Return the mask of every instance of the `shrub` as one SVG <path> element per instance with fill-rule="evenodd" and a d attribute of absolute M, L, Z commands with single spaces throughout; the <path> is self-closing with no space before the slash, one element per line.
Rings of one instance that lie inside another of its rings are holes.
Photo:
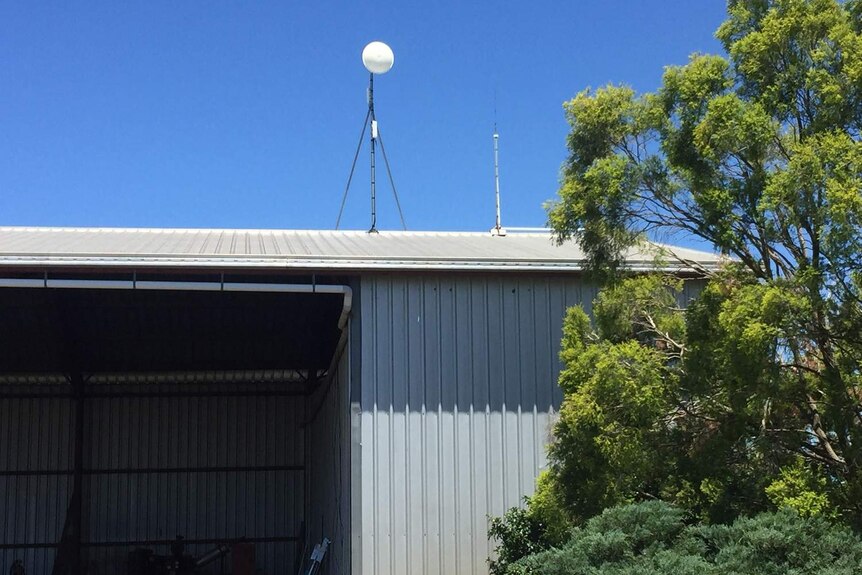
<path fill-rule="evenodd" d="M 687 525 L 683 511 L 664 502 L 651 501 L 607 509 L 581 527 L 572 530 L 568 541 L 563 545 L 530 554 L 494 573 L 509 575 L 712 575 L 847 575 L 858 573 L 862 560 L 862 540 L 845 526 L 835 524 L 823 517 L 805 517 L 790 509 L 760 514 L 751 518 L 741 518 L 729 525 Z"/>
<path fill-rule="evenodd" d="M 546 471 L 538 476 L 536 492 L 532 497 L 525 498 L 525 508 L 512 508 L 501 517 L 491 518 L 489 532 L 490 536 L 499 542 L 495 551 L 496 559 L 489 560 L 492 575 L 512 573 L 509 567 L 522 558 L 556 546 L 563 545 L 568 539 L 568 530 L 571 524 L 559 504 L 559 496 L 553 482 Z"/>

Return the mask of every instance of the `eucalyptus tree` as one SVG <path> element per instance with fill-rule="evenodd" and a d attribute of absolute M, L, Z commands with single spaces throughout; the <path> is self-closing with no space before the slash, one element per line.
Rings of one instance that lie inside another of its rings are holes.
<path fill-rule="evenodd" d="M 730 0 L 727 18 L 716 33 L 727 55 L 694 54 L 686 65 L 666 67 L 660 89 L 641 95 L 628 87 L 613 85 L 581 92 L 564 106 L 571 128 L 558 198 L 548 204 L 549 220 L 558 242 L 576 240 L 582 245 L 591 268 L 610 285 L 599 301 L 594 325 L 576 311 L 570 314 L 563 354 L 566 365 L 560 381 L 567 395 L 551 453 L 554 486 L 572 518 L 586 518 L 615 503 L 648 498 L 667 498 L 713 518 L 725 518 L 778 504 L 842 516 L 862 525 L 862 96 L 862 2 L 829 0 Z M 729 258 L 722 272 L 699 269 L 708 282 L 702 294 L 684 316 L 674 303 L 672 281 L 624 278 L 624 253 L 643 241 L 687 238 L 707 243 Z"/>

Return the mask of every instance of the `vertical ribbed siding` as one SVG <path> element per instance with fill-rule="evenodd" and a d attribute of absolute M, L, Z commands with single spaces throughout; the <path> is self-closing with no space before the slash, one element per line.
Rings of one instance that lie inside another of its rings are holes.
<path fill-rule="evenodd" d="M 565 308 L 582 302 L 589 309 L 596 290 L 575 280 L 557 277 L 533 278 L 518 276 L 390 276 L 365 278 L 362 285 L 361 474 L 353 480 L 361 482 L 361 572 L 371 574 L 487 574 L 487 518 L 504 512 L 534 490 L 536 474 L 546 465 L 545 446 L 555 410 L 562 398 L 556 384 L 560 333 Z"/>
<path fill-rule="evenodd" d="M 322 575 L 339 575 L 350 573 L 350 418 L 349 395 L 350 371 L 350 346 L 348 345 L 341 356 L 333 379 L 328 388 L 322 388 L 308 399 L 310 422 L 307 437 L 307 458 L 309 489 L 306 517 L 307 537 L 310 548 L 325 537 L 330 539 L 331 543 L 321 570 Z"/>
<path fill-rule="evenodd" d="M 91 571 L 103 574 L 125 573 L 128 552 L 138 546 L 154 548 L 157 553 L 168 554 L 168 546 L 151 544 L 181 536 L 191 540 L 296 538 L 304 513 L 304 439 L 305 397 L 280 393 L 285 387 L 270 383 L 215 385 L 224 394 L 207 398 L 208 383 L 197 385 L 104 384 L 88 386 L 87 392 L 97 396 L 85 399 L 83 514 L 84 558 Z M 0 471 L 28 471 L 30 475 L 0 476 L 0 568 L 8 569 L 14 559 L 23 559 L 28 575 L 44 575 L 50 572 L 72 491 L 74 407 L 71 398 L 9 398 L 0 393 Z M 266 573 L 291 572 L 295 562 L 297 541 L 256 542 L 256 565 Z M 213 543 L 187 545 L 186 552 L 197 556 L 214 547 Z M 2 544 L 45 545 L 42 549 L 2 549 Z M 11 391 L 34 394 L 45 386 L 30 385 Z M 68 386 L 51 386 L 54 393 L 69 393 Z M 217 563 L 208 572 L 218 572 Z"/>
<path fill-rule="evenodd" d="M 303 509 L 303 397 L 288 396 L 251 396 L 195 397 L 102 398 L 88 400 L 89 415 L 85 432 L 85 469 L 260 468 L 294 466 L 299 469 L 138 473 L 120 472 L 85 477 L 84 531 L 92 545 L 87 550 L 87 560 L 100 565 L 105 573 L 123 573 L 129 546 L 102 546 L 103 542 L 167 540 L 182 534 L 186 539 L 215 539 L 293 537 L 299 533 Z M 256 543 L 256 563 L 268 573 L 294 564 L 296 542 Z M 187 545 L 187 552 L 195 556 L 212 548 L 213 544 Z M 163 545 L 158 552 L 168 552 Z"/>
<path fill-rule="evenodd" d="M 0 476 L 0 569 L 7 571 L 14 560 L 19 559 L 24 562 L 27 572 L 39 575 L 50 572 L 56 550 L 51 547 L 23 549 L 3 549 L 2 545 L 24 544 L 33 542 L 49 545 L 59 540 L 72 487 L 72 475 L 64 475 L 72 466 L 72 443 L 69 431 L 74 423 L 74 407 L 69 398 L 11 398 L 0 395 L 0 471 L 23 473 L 16 476 Z M 4 393 L 50 394 L 56 386 L 43 386 L 29 385 L 9 387 Z"/>

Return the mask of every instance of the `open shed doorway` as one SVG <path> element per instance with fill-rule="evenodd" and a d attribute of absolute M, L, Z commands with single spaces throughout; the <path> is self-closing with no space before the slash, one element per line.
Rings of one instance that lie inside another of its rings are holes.
<path fill-rule="evenodd" d="M 179 282 L 129 282 L 61 280 L 38 282 L 22 279 L 19 287 L 0 287 L 0 569 L 7 571 L 17 563 L 27 575 L 166 575 L 170 573 L 282 574 L 295 572 L 304 548 L 316 543 L 305 520 L 317 474 L 331 464 L 315 461 L 310 431 L 319 416 L 333 418 L 332 409 L 324 409 L 328 386 L 337 385 L 339 357 L 345 346 L 349 290 L 300 283 L 274 284 Z M 332 446 L 339 436 L 324 438 Z"/>

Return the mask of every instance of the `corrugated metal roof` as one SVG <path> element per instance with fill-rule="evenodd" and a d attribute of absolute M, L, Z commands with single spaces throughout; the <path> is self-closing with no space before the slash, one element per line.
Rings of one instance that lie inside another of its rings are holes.
<path fill-rule="evenodd" d="M 432 270 L 512 270 L 559 271 L 580 269 L 585 255 L 573 241 L 557 247 L 548 233 L 514 233 L 501 237 L 479 232 L 407 232 L 385 231 L 375 234 L 357 231 L 272 230 L 0 227 L 0 266 L 167 267 L 252 268 L 327 270 L 423 269 Z M 719 255 L 674 246 L 673 251 L 681 258 L 711 269 L 719 262 Z M 628 259 L 630 266 L 637 269 L 651 267 L 656 255 L 651 249 L 631 252 Z"/>

